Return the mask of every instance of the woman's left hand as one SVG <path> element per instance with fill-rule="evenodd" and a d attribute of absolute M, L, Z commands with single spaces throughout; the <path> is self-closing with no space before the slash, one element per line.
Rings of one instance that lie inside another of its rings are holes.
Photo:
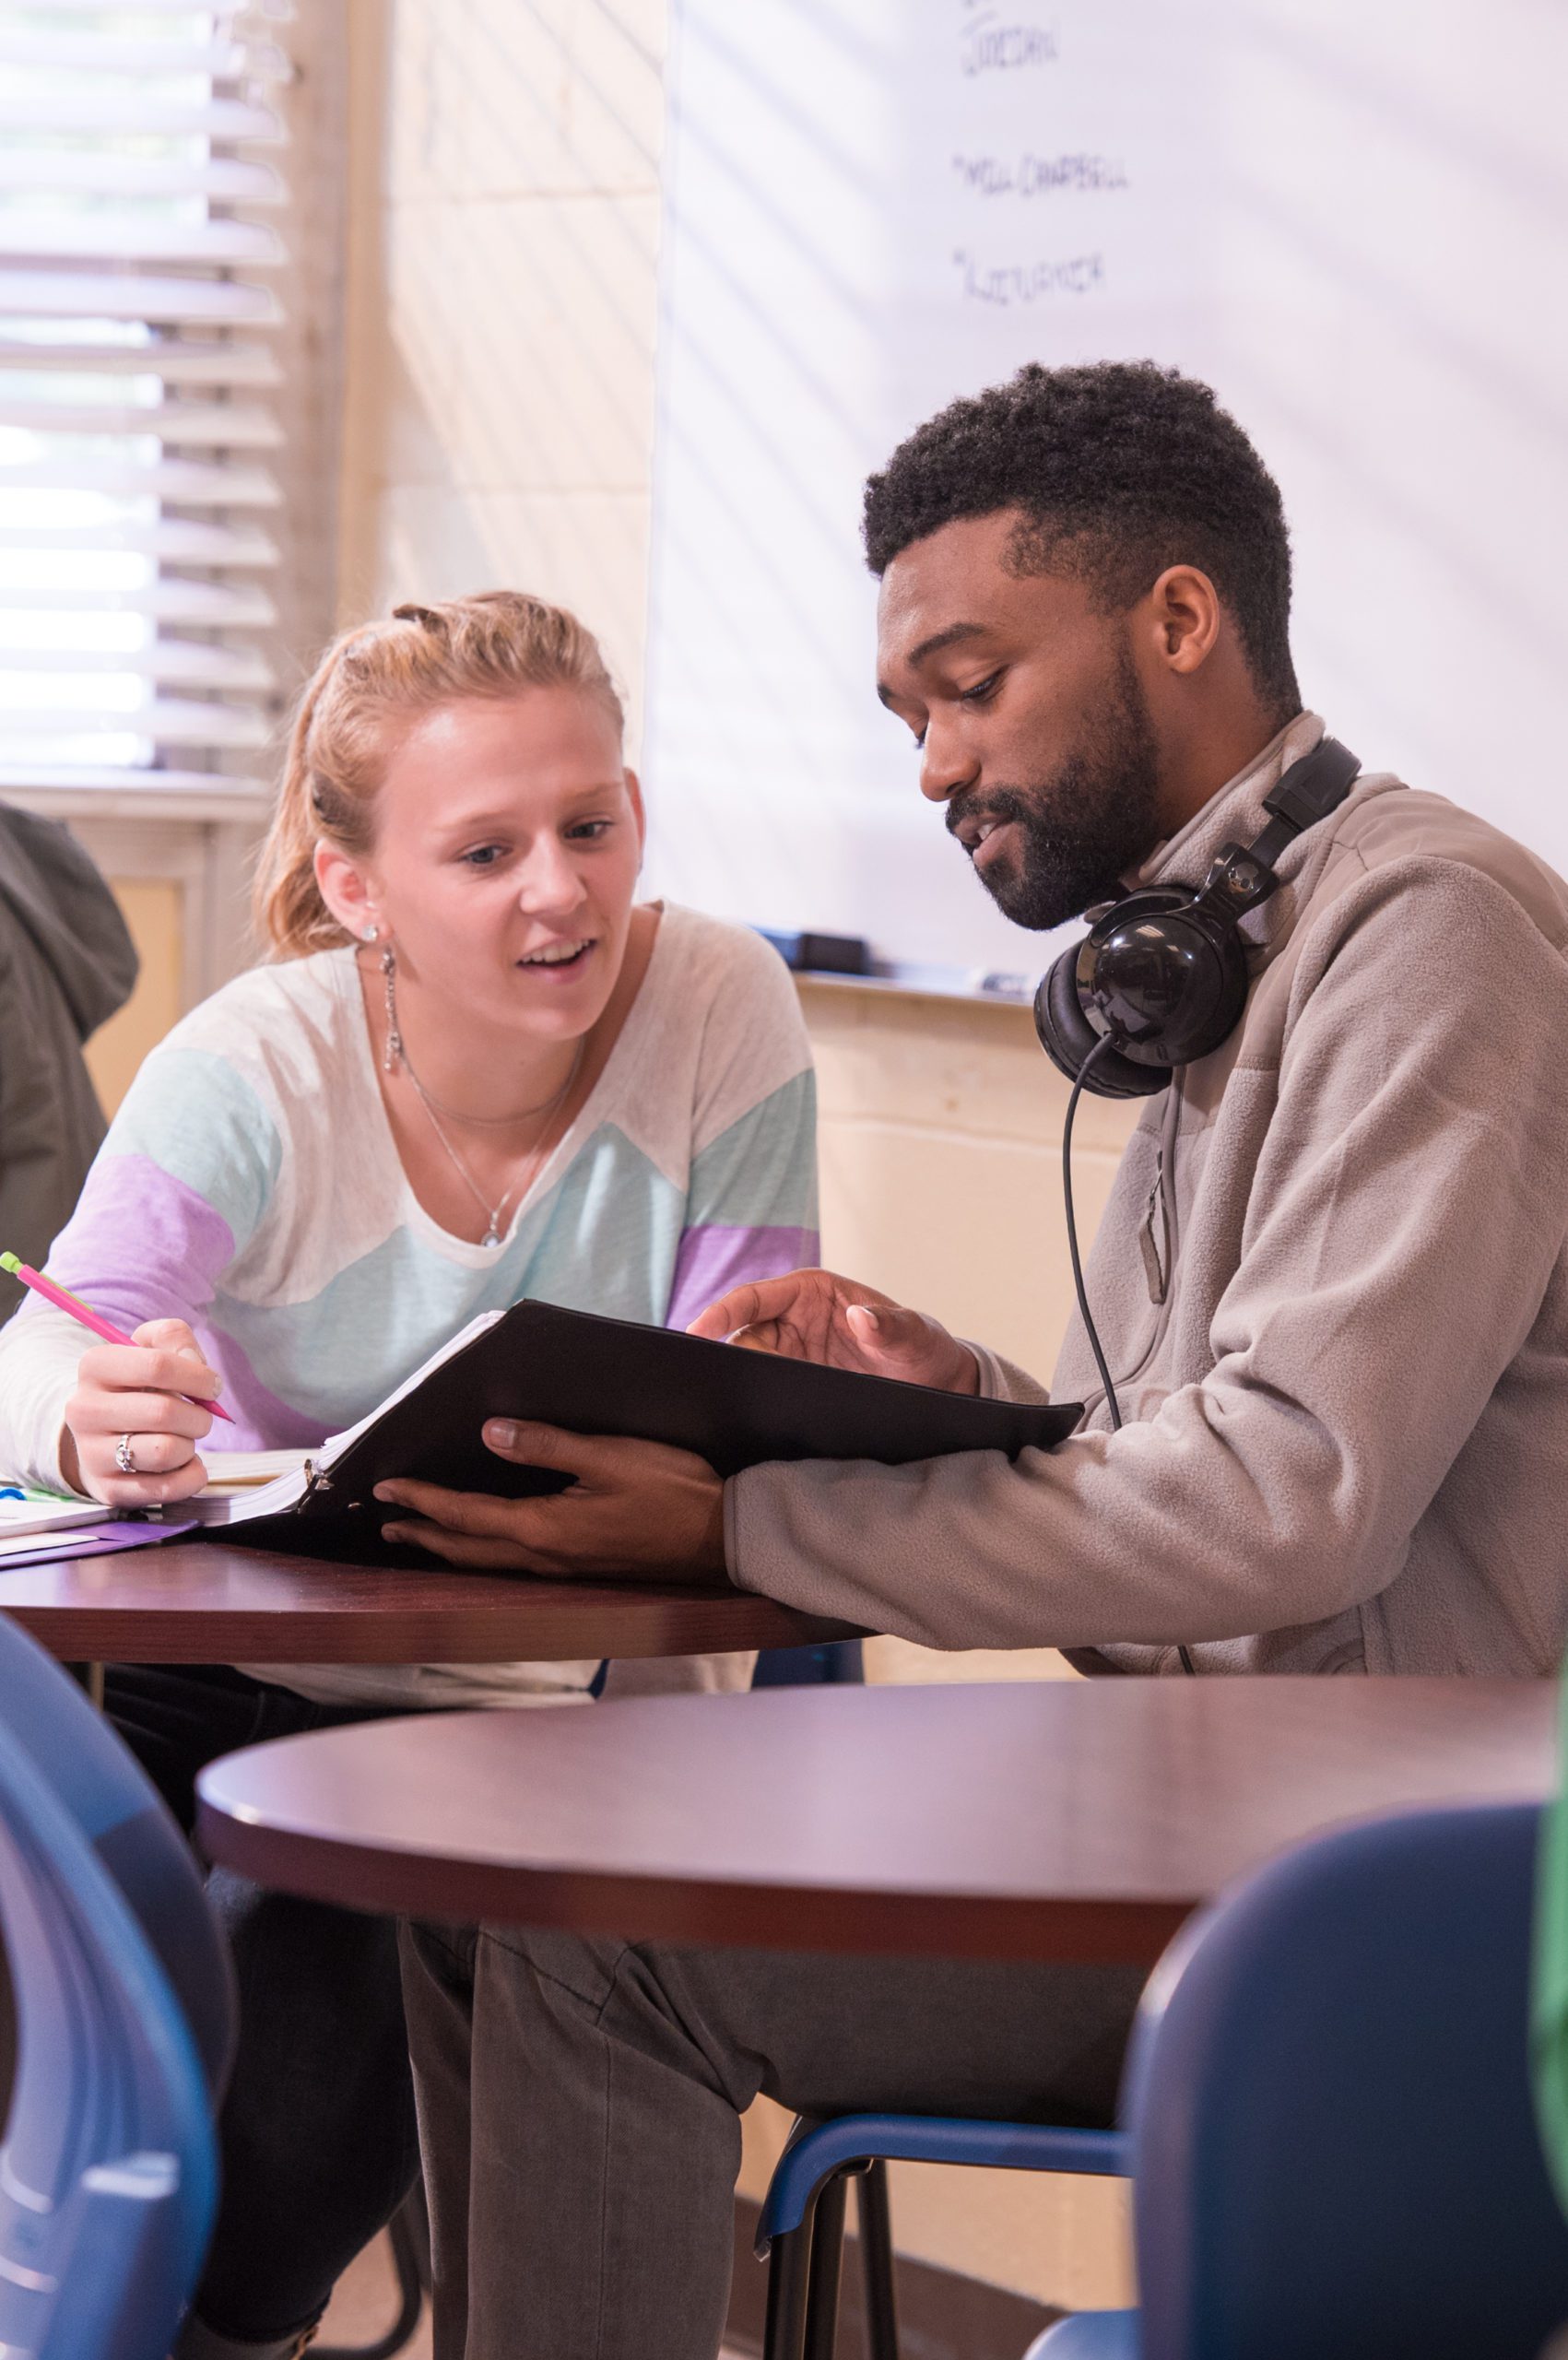
<path fill-rule="evenodd" d="M 376 1485 L 376 1500 L 411 1513 L 412 1520 L 388 1522 L 383 1538 L 417 1544 L 453 1564 L 480 1569 L 517 1569 L 565 1577 L 604 1575 L 668 1580 L 724 1579 L 723 1481 L 708 1464 L 693 1454 L 643 1440 L 575 1435 L 546 1425 L 495 1420 L 482 1428 L 487 1447 L 513 1463 L 561 1470 L 575 1479 L 563 1493 L 519 1499 L 460 1493 L 407 1479 Z"/>

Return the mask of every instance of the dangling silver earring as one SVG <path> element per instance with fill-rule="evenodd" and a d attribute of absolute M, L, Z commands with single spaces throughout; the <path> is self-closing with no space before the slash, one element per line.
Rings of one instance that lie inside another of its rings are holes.
<path fill-rule="evenodd" d="M 381 954 L 381 965 L 384 980 L 386 1023 L 386 1033 L 383 1050 L 383 1070 L 390 1074 L 404 1058 L 404 1048 L 397 1022 L 395 988 L 395 957 L 393 945 L 389 942 Z"/>

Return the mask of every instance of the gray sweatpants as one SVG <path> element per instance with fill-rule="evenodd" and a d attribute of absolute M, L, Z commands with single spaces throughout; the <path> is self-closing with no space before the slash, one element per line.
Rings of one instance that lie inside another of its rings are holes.
<path fill-rule="evenodd" d="M 730 2275 L 740 2114 L 760 2090 L 796 2112 L 895 2110 L 1102 2125 L 1112 2119 L 1123 2050 L 1143 1978 L 1140 1970 L 843 1958 L 762 1952 L 676 1950 L 550 1933 L 417 1927 L 403 1932 L 404 1986 L 432 2226 L 436 2360 L 713 2360 L 721 2342 Z"/>

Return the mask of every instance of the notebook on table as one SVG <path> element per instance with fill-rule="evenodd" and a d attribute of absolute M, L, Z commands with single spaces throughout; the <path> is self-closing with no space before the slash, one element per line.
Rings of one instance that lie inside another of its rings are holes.
<path fill-rule="evenodd" d="M 100 1554 L 167 1537 L 166 1529 L 139 1520 L 116 1521 L 112 1508 L 78 1498 L 40 1491 L 7 1481 L 0 1483 L 0 1575 L 11 1568 L 57 1559 Z M 4 1604 L 5 1590 L 0 1586 L 0 1605 Z"/>
<path fill-rule="evenodd" d="M 12 1543 L 62 1533 L 71 1528 L 101 1522 L 112 1513 L 106 1507 L 74 1496 L 42 1491 L 8 1482 L 0 1482 L 0 1552 L 5 1552 Z"/>
<path fill-rule="evenodd" d="M 483 1445 L 480 1427 L 491 1416 L 535 1420 L 583 1434 L 615 1434 L 696 1452 L 725 1477 L 763 1461 L 837 1458 L 899 1464 L 964 1451 L 1050 1448 L 1075 1428 L 1079 1404 L 1030 1405 L 984 1400 L 707 1341 L 678 1332 L 527 1301 L 474 1321 L 372 1412 L 271 1482 L 184 1504 L 180 1512 L 230 1540 L 353 1562 L 429 1564 L 426 1556 L 382 1542 L 380 1527 L 393 1513 L 373 1500 L 375 1483 L 399 1476 L 421 1479 L 456 1490 L 520 1497 L 564 1489 L 568 1477 L 499 1458 Z"/>

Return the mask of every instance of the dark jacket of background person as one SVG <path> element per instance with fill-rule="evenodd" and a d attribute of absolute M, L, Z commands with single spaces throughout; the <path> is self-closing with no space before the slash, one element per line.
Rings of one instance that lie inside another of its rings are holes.
<path fill-rule="evenodd" d="M 71 1212 L 106 1126 L 82 1053 L 85 1042 L 128 998 L 137 975 L 138 960 L 120 911 L 94 864 L 63 825 L 0 805 L 0 1245 L 38 1266 Z"/>

